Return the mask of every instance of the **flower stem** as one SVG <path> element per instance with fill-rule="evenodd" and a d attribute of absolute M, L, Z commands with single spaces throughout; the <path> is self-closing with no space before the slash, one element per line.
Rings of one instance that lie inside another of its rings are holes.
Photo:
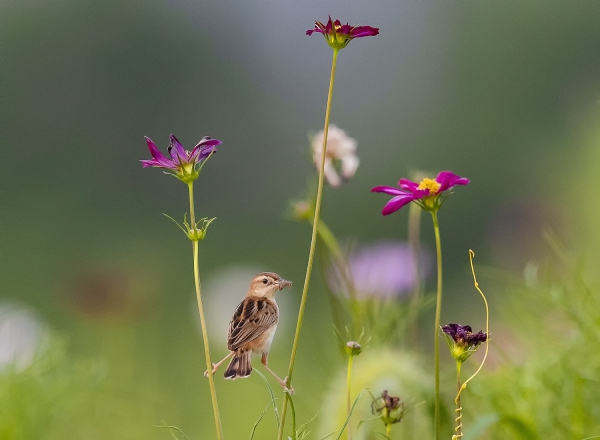
<path fill-rule="evenodd" d="M 389 440 L 391 439 L 391 433 L 392 425 L 391 423 L 386 425 L 386 436 L 388 439 Z"/>
<path fill-rule="evenodd" d="M 339 49 L 334 48 L 328 95 L 325 118 L 321 165 L 319 172 L 317 195 L 315 204 L 313 225 L 306 273 L 299 311 L 295 335 L 292 348 L 286 383 L 289 389 L 291 383 L 298 345 L 300 332 L 302 325 L 306 303 L 309 284 L 311 276 L 317 237 L 317 227 L 319 223 L 319 219 L 322 197 L 324 178 L 324 171 L 328 133 L 332 97 L 337 59 Z M 282 409 L 281 418 L 281 423 L 278 434 L 278 440 L 283 440 L 284 436 L 286 414 L 289 398 L 289 394 L 285 393 Z"/>
<path fill-rule="evenodd" d="M 351 398 L 351 376 L 353 360 L 354 356 L 350 353 L 348 362 L 347 381 L 347 409 L 349 416 L 351 409 L 352 405 Z M 350 422 L 348 422 L 347 429 L 347 436 L 348 440 L 351 440 L 352 436 L 351 431 L 351 427 Z"/>
<path fill-rule="evenodd" d="M 435 362 L 435 439 L 439 440 L 440 436 L 440 378 L 439 355 L 439 339 L 438 334 L 440 325 L 442 298 L 442 262 L 441 245 L 439 227 L 437 215 L 437 211 L 431 211 L 433 221 L 436 244 L 437 262 L 437 292 L 435 318 L 434 338 Z"/>
<path fill-rule="evenodd" d="M 452 437 L 452 440 L 460 439 L 463 437 L 462 430 L 462 417 L 461 396 L 462 386 L 460 376 L 462 362 L 457 360 L 456 364 L 457 376 L 457 387 L 458 391 L 455 400 L 456 410 L 455 408 L 456 416 L 455 420 L 456 424 L 455 429 L 455 433 Z"/>
<path fill-rule="evenodd" d="M 212 370 L 212 365 L 206 324 L 201 295 L 201 289 L 198 260 L 198 240 L 193 240 L 194 277 L 196 294 L 199 314 L 201 325 L 208 377 L 215 422 L 216 431 L 218 440 L 222 440 L 222 429 L 218 405 L 216 392 Z M 193 192 L 193 182 L 188 183 L 190 210 L 190 225 L 192 229 L 196 229 Z"/>

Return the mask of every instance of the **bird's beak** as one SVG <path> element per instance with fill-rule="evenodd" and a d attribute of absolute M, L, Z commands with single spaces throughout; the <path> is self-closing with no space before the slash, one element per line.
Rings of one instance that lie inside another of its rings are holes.
<path fill-rule="evenodd" d="M 283 290 L 286 287 L 291 287 L 293 282 L 282 279 L 281 279 L 278 284 L 278 286 L 279 290 Z"/>

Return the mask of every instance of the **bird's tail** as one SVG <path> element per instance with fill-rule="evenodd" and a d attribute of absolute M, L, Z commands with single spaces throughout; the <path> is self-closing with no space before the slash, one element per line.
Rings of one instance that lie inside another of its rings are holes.
<path fill-rule="evenodd" d="M 252 370 L 251 359 L 252 351 L 246 351 L 244 352 L 235 354 L 229 364 L 224 374 L 225 379 L 229 379 L 233 380 L 239 377 L 243 378 L 247 377 L 251 374 Z"/>

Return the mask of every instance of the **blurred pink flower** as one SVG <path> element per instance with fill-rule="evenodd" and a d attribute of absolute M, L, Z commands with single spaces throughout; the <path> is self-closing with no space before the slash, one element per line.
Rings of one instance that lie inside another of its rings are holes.
<path fill-rule="evenodd" d="M 356 140 L 348 136 L 345 131 L 334 125 L 329 125 L 324 171 L 326 179 L 331 186 L 335 188 L 341 186 L 342 180 L 347 180 L 353 177 L 358 167 L 360 161 L 356 154 L 357 144 Z M 312 144 L 313 160 L 317 169 L 320 171 L 324 133 L 321 131 L 312 138 Z M 336 167 L 340 168 L 339 169 L 340 176 Z"/>

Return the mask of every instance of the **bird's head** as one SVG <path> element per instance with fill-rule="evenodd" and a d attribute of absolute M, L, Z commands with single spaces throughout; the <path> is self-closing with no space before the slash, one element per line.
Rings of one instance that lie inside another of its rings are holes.
<path fill-rule="evenodd" d="M 272 298 L 276 293 L 286 287 L 291 287 L 292 282 L 283 279 L 275 273 L 269 272 L 263 272 L 254 277 L 250 285 L 247 295 Z"/>

